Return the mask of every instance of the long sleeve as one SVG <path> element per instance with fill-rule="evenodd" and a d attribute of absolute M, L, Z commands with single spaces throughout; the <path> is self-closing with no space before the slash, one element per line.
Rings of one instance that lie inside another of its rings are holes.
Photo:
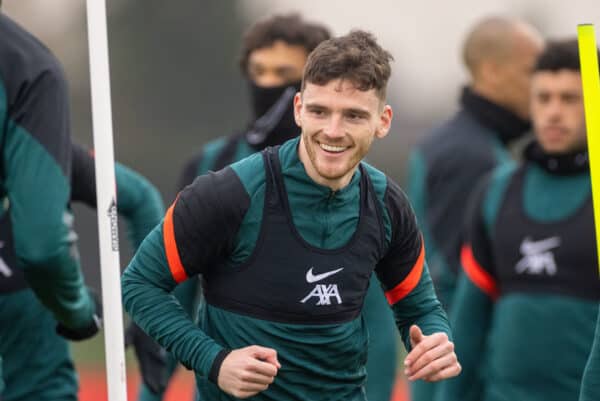
<path fill-rule="evenodd" d="M 123 274 L 122 282 L 123 296 L 125 308 L 140 327 L 186 366 L 201 374 L 208 375 L 214 360 L 223 348 L 196 326 L 171 292 L 176 284 L 170 271 L 163 242 L 164 223 L 154 229 L 144 241 L 136 254 Z"/>
<path fill-rule="evenodd" d="M 183 309 L 194 319 L 194 307 L 200 291 L 200 284 L 197 277 L 193 277 L 180 284 L 174 289 L 173 294 L 180 303 Z M 186 186 L 191 184 L 197 176 L 202 173 L 206 173 L 208 169 L 202 169 L 206 171 L 201 171 L 201 167 L 205 167 L 205 151 L 204 149 L 186 162 L 180 174 L 177 184 L 177 192 L 182 191 Z M 165 393 L 157 394 L 153 393 L 144 383 L 141 383 L 139 392 L 138 401 L 158 401 L 163 399 Z M 176 371 L 178 363 L 173 355 L 169 353 L 167 359 L 168 360 L 167 373 L 169 382 Z M 214 158 L 210 156 L 210 161 Z"/>
<path fill-rule="evenodd" d="M 0 16 L 2 20 L 0 26 L 3 40 L 0 44 L 0 98 L 2 114 L 2 153 L 3 185 L 10 202 L 10 214 L 13 230 L 18 268 L 23 268 L 27 281 L 42 303 L 52 311 L 56 319 L 68 327 L 74 329 L 90 325 L 93 319 L 94 305 L 83 283 L 76 244 L 77 237 L 73 230 L 73 218 L 69 209 L 71 156 L 69 102 L 66 82 L 58 62 L 38 43 L 32 44 L 33 38 L 18 27 L 5 16 Z"/>
<path fill-rule="evenodd" d="M 217 173 L 213 173 L 197 178 L 195 182 L 180 193 L 179 197 L 169 209 L 163 221 L 144 241 L 123 275 L 122 285 L 125 308 L 140 327 L 186 366 L 215 380 L 225 350 L 193 323 L 190 316 L 171 292 L 177 284 L 195 275 L 208 272 L 217 260 L 226 256 L 249 204 L 249 199 L 233 170 L 227 169 Z"/>
<path fill-rule="evenodd" d="M 416 324 L 428 335 L 437 332 L 444 332 L 452 339 L 451 332 L 446 315 L 437 299 L 425 259 L 425 249 L 422 236 L 418 230 L 414 213 L 405 195 L 395 183 L 389 180 L 385 198 L 385 202 L 391 219 L 393 229 L 391 242 L 387 253 L 377 266 L 376 273 L 384 288 L 385 295 L 394 312 L 395 320 L 406 348 L 410 350 L 409 330 L 411 325 Z"/>

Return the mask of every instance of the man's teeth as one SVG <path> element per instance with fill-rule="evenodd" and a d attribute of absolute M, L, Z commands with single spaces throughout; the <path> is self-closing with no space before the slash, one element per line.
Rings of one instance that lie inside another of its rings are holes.
<path fill-rule="evenodd" d="M 347 147 L 335 146 L 329 145 L 321 143 L 320 142 L 320 147 L 325 150 L 331 152 L 343 152 L 346 148 Z"/>

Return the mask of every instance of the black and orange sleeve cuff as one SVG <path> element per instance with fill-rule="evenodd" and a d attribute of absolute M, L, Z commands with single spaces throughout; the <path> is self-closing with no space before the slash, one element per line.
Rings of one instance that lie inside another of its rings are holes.
<path fill-rule="evenodd" d="M 176 200 L 168 210 L 163 222 L 163 239 L 168 265 L 174 280 L 178 283 L 185 281 L 188 277 L 188 276 L 182 264 L 176 241 L 173 220 L 173 210 L 177 200 Z"/>
<path fill-rule="evenodd" d="M 418 284 L 421 278 L 423 271 L 425 260 L 425 254 L 424 241 L 421 241 L 421 249 L 418 258 L 407 276 L 398 284 L 393 288 L 385 292 L 386 299 L 390 305 L 393 305 L 408 295 Z"/>
<path fill-rule="evenodd" d="M 470 244 L 464 244 L 461 250 L 461 264 L 466 275 L 475 286 L 476 286 L 493 300 L 496 300 L 499 296 L 499 290 L 496 282 L 493 276 L 483 267 L 479 264 L 474 255 L 473 250 Z"/>

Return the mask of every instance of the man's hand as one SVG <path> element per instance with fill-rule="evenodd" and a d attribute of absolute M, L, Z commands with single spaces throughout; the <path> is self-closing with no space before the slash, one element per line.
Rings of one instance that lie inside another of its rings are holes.
<path fill-rule="evenodd" d="M 456 376 L 461 372 L 461 368 L 454 350 L 454 344 L 450 341 L 445 333 L 437 333 L 427 336 L 423 334 L 418 326 L 414 325 L 410 329 L 410 336 L 412 351 L 405 357 L 405 373 L 410 381 L 421 379 L 428 382 L 433 382 L 438 381 Z"/>
<path fill-rule="evenodd" d="M 81 341 L 89 339 L 95 336 L 99 332 L 102 327 L 102 318 L 103 314 L 102 307 L 102 303 L 98 295 L 94 291 L 87 287 L 88 294 L 94 306 L 94 312 L 91 320 L 85 327 L 69 328 L 58 321 L 56 328 L 56 332 L 61 336 L 70 341 Z"/>
<path fill-rule="evenodd" d="M 257 346 L 250 346 L 230 352 L 223 361 L 218 374 L 218 386 L 225 392 L 237 398 L 246 398 L 257 394 L 267 389 L 274 379 L 277 374 L 278 370 L 281 366 L 277 359 L 277 352 L 273 349 Z"/>

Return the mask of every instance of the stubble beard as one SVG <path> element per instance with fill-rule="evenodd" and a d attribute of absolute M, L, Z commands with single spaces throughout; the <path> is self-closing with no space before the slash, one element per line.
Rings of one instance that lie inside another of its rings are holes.
<path fill-rule="evenodd" d="M 339 180 L 346 176 L 349 172 L 353 171 L 362 159 L 365 153 L 360 145 L 354 143 L 349 151 L 353 152 L 349 159 L 342 167 L 331 172 L 329 172 L 325 169 L 320 168 L 316 153 L 319 151 L 315 148 L 319 147 L 317 141 L 312 139 L 316 137 L 316 134 L 312 135 L 301 133 L 304 137 L 304 144 L 311 163 L 313 168 L 317 173 L 318 175 L 327 180 L 332 181 Z"/>

